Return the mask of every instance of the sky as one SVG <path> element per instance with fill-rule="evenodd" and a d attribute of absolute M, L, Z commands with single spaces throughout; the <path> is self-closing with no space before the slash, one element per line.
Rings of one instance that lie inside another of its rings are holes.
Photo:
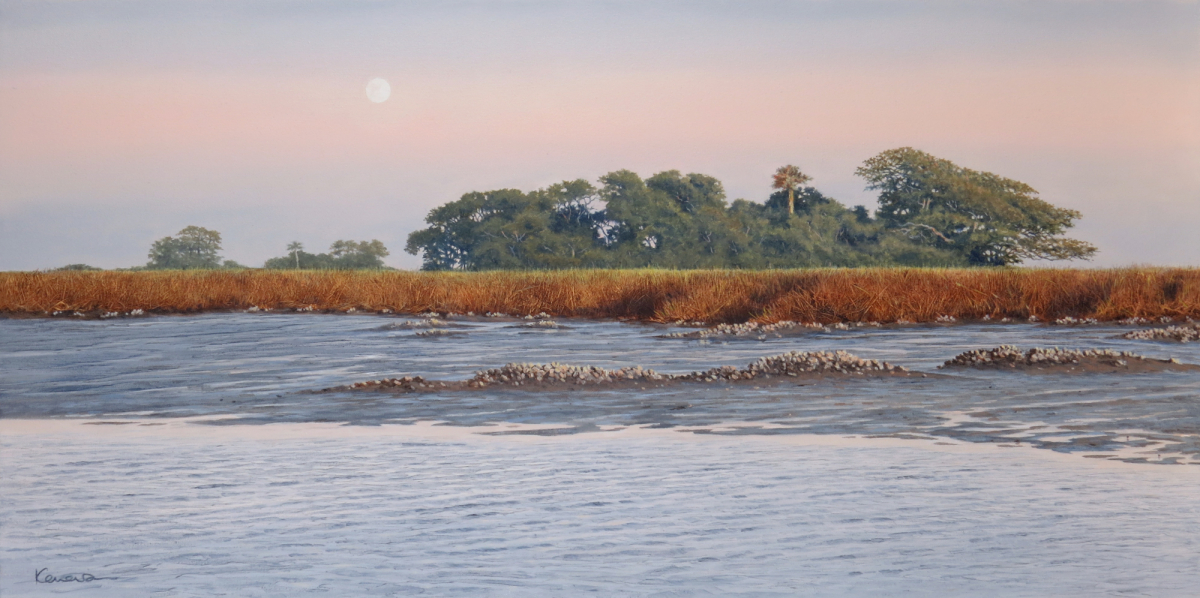
<path fill-rule="evenodd" d="M 1083 212 L 1071 234 L 1101 248 L 1095 259 L 1070 266 L 1200 266 L 1200 2 L 1140 0 L 960 0 L 660 1 L 104 0 L 0 0 L 0 270 L 48 269 L 76 262 L 107 268 L 143 265 L 152 242 L 192 224 L 221 232 L 225 257 L 255 267 L 299 240 L 313 253 L 340 239 L 381 239 L 392 251 L 386 263 L 405 270 L 419 267 L 420 259 L 402 251 L 409 232 L 420 229 L 429 210 L 471 191 L 506 188 L 531 189 L 626 168 L 647 176 L 670 169 L 716 176 L 731 199 L 766 200 L 775 168 L 795 163 L 813 177 L 812 186 L 848 205 L 876 203 L 853 170 L 867 158 L 888 149 L 909 145 L 965 166 L 1028 182 L 1048 202 Z M 368 100 L 366 86 L 374 77 L 388 80 L 392 96 L 382 104 Z"/>

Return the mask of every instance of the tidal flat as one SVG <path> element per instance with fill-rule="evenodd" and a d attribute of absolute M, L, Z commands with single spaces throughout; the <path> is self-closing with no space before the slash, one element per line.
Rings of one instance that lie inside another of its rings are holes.
<path fill-rule="evenodd" d="M 696 328 L 555 318 L 560 326 L 527 326 L 509 318 L 450 318 L 444 328 L 401 316 L 256 313 L 82 320 L 0 319 L 0 474 L 0 595 L 89 590 L 87 595 L 293 595 L 318 591 L 346 595 L 560 595 L 590 591 L 610 595 L 808 595 L 957 594 L 1018 596 L 1187 595 L 1200 580 L 1200 374 L 1194 370 L 1064 374 L 938 367 L 963 352 L 1005 345 L 1109 350 L 1200 365 L 1200 345 L 1123 338 L 1138 326 L 974 323 L 813 329 L 781 336 L 670 337 Z M 506 363 L 562 363 L 616 369 L 638 366 L 673 375 L 747 364 L 791 351 L 838 351 L 907 368 L 914 376 L 830 376 L 755 384 L 755 380 L 646 387 L 489 387 L 413 392 L 368 392 L 344 387 L 366 380 L 411 376 L 458 381 Z M 88 574 L 93 581 L 45 584 L 34 579 L 40 569 L 51 575 Z M 418 335 L 432 329 L 454 330 L 454 335 Z"/>

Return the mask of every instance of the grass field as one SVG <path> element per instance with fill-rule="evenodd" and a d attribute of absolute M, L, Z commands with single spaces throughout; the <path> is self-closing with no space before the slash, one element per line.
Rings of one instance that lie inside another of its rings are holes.
<path fill-rule="evenodd" d="M 1200 269 L 1133 268 L 1098 270 L 1048 269 L 838 269 L 742 271 L 598 270 L 469 273 L 304 271 L 0 272 L 0 314 L 41 315 L 59 312 L 94 314 L 140 309 L 152 313 L 180 313 L 258 308 L 330 311 L 457 312 L 524 314 L 636 319 L 649 321 L 770 322 L 785 320 L 829 323 L 843 321 L 931 321 L 943 315 L 963 319 L 1091 317 L 1106 321 L 1133 317 L 1200 317 Z"/>

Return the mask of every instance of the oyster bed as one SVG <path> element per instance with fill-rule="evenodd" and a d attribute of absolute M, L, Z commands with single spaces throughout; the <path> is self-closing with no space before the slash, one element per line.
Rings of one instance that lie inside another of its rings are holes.
<path fill-rule="evenodd" d="M 1130 352 L 1107 349 L 1091 349 L 1033 348 L 1024 350 L 1009 344 L 991 349 L 976 349 L 959 354 L 939 367 L 962 367 L 1037 370 L 1052 369 L 1057 371 L 1080 372 L 1102 372 L 1125 371 L 1133 372 L 1183 370 L 1200 370 L 1200 366 L 1180 363 L 1175 359 L 1152 359 Z"/>
<path fill-rule="evenodd" d="M 1200 324 L 1190 324 L 1192 325 L 1174 326 L 1170 326 L 1163 328 L 1153 328 L 1133 331 L 1123 334 L 1122 338 L 1133 340 L 1166 340 L 1182 342 L 1196 341 L 1200 340 Z"/>
<path fill-rule="evenodd" d="M 752 321 L 732 324 L 721 324 L 698 331 L 667 333 L 660 337 L 670 339 L 704 339 L 716 337 L 753 337 L 763 341 L 769 337 L 780 338 L 812 331 L 830 332 L 834 330 L 847 330 L 854 328 L 873 327 L 877 328 L 883 325 L 878 322 L 860 322 L 824 324 L 815 322 L 805 323 L 785 320 L 779 322 L 767 324 Z M 897 322 L 897 324 L 905 324 L 910 322 Z"/>
<path fill-rule="evenodd" d="M 878 360 L 860 358 L 844 351 L 791 352 L 760 358 L 743 368 L 724 366 L 682 374 L 661 373 L 639 366 L 610 369 L 585 365 L 514 363 L 477 372 L 471 379 L 463 381 L 430 381 L 418 376 L 379 379 L 356 383 L 348 387 L 355 389 L 398 389 L 408 391 L 480 388 L 491 386 L 516 386 L 611 385 L 625 383 L 660 385 L 675 382 L 711 383 L 720 381 L 731 382 L 807 376 L 840 375 L 905 376 L 913 374 L 906 368 Z"/>

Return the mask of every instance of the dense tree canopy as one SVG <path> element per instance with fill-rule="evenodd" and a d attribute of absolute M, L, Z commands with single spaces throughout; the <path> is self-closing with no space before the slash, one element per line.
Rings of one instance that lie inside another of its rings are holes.
<path fill-rule="evenodd" d="M 221 236 L 219 232 L 196 226 L 187 226 L 174 237 L 168 236 L 154 242 L 149 253 L 149 262 L 146 269 L 214 269 L 223 267 L 220 255 L 221 245 Z"/>
<path fill-rule="evenodd" d="M 288 255 L 267 260 L 263 267 L 269 269 L 331 269 L 342 270 L 365 269 L 383 269 L 387 268 L 382 259 L 391 254 L 380 240 L 358 241 L 339 240 L 331 244 L 329 253 L 312 254 L 303 251 L 303 243 L 293 242 L 287 246 Z"/>
<path fill-rule="evenodd" d="M 1095 249 L 1085 243 L 1058 237 L 1080 214 L 1043 203 L 1027 185 L 991 174 L 968 170 L 909 148 L 887 151 L 867 161 L 859 171 L 871 188 L 881 190 L 878 218 L 861 205 L 850 208 L 804 184 L 810 179 L 795 167 L 783 167 L 775 174 L 775 192 L 763 204 L 740 199 L 728 204 L 722 183 L 709 175 L 665 171 L 645 179 L 625 169 L 600 176 L 598 188 L 584 180 L 567 181 L 527 193 L 513 189 L 468 193 L 431 211 L 425 220 L 429 226 L 410 235 L 405 251 L 422 256 L 425 270 L 547 269 L 587 267 L 737 268 L 900 265 L 925 266 L 1005 265 L 1029 258 L 1060 259 L 1090 256 Z"/>
<path fill-rule="evenodd" d="M 1019 263 L 1025 259 L 1060 259 L 1087 258 L 1095 253 L 1096 248 L 1085 242 L 1060 236 L 1081 215 L 1077 211 L 1059 208 L 1039 199 L 1037 191 L 1026 184 L 990 173 L 971 170 L 912 148 L 905 147 L 884 152 L 866 161 L 856 172 L 868 182 L 868 188 L 880 191 L 878 216 L 888 228 L 905 232 L 912 239 L 961 254 L 973 265 L 1002 265 Z"/>

